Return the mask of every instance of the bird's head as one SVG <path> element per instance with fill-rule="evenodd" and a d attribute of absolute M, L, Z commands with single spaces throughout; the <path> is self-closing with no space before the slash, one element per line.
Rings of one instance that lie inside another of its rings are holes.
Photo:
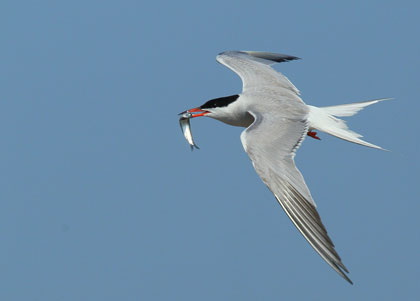
<path fill-rule="evenodd" d="M 223 97 L 209 100 L 202 105 L 198 107 L 185 111 L 179 114 L 192 113 L 192 118 L 204 116 L 219 119 L 218 117 L 221 117 L 227 114 L 229 109 L 228 106 L 236 100 L 238 99 L 239 95 L 233 95 L 231 96 Z"/>

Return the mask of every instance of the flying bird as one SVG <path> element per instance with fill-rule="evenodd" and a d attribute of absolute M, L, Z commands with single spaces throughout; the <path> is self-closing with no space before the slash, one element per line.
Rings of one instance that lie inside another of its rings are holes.
<path fill-rule="evenodd" d="M 353 283 L 346 274 L 348 270 L 344 265 L 318 214 L 315 203 L 302 175 L 295 165 L 294 158 L 297 150 L 307 135 L 318 140 L 316 129 L 345 140 L 372 148 L 381 149 L 383 148 L 360 139 L 362 136 L 350 130 L 343 119 L 337 117 L 352 116 L 367 106 L 387 99 L 378 99 L 369 101 L 326 107 L 318 107 L 306 105 L 301 98 L 299 90 L 282 74 L 271 68 L 272 64 L 300 59 L 294 56 L 266 52 L 246 51 L 228 51 L 217 55 L 217 61 L 232 70 L 241 78 L 243 85 L 242 93 L 238 94 L 209 100 L 200 106 L 181 113 L 189 118 L 193 118 L 203 116 L 210 117 L 230 125 L 247 128 L 240 134 L 241 142 L 261 180 L 265 183 L 296 227 L 318 254 L 340 275 L 351 284 Z"/>

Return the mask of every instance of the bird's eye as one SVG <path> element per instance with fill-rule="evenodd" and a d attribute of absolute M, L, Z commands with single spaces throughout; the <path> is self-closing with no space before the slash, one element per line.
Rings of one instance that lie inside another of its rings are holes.
<path fill-rule="evenodd" d="M 225 107 L 229 105 L 231 103 L 238 99 L 239 95 L 233 95 L 231 96 L 224 97 L 213 99 L 208 101 L 199 108 L 204 109 L 206 109 L 220 107 Z"/>

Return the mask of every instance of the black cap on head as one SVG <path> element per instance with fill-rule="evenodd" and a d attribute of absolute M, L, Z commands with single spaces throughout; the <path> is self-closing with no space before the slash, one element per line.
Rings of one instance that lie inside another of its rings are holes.
<path fill-rule="evenodd" d="M 200 109 L 209 109 L 219 107 L 225 107 L 227 106 L 238 99 L 239 95 L 231 95 L 233 96 L 222 97 L 210 100 L 205 103 L 201 106 L 200 105 Z"/>

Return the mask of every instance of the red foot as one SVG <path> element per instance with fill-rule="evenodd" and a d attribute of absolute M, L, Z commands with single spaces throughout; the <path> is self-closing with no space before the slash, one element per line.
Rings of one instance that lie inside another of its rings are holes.
<path fill-rule="evenodd" d="M 322 140 L 317 136 L 317 132 L 309 130 L 307 134 L 309 136 L 315 139 L 320 140 Z"/>

